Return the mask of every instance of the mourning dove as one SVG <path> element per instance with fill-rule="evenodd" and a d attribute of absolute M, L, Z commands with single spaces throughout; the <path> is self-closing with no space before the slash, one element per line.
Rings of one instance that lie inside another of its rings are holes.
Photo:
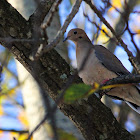
<path fill-rule="evenodd" d="M 93 45 L 92 43 L 84 31 L 84 30 L 77 28 L 69 31 L 67 36 L 65 40 L 69 40 L 68 39 L 74 42 L 76 46 L 76 53 L 77 67 L 78 71 L 82 65 L 82 64 L 87 56 L 87 59 L 83 68 L 81 71 L 79 71 L 79 77 L 81 77 L 84 83 L 88 85 L 93 85 L 95 81 L 96 82 L 100 84 L 101 84 L 106 80 L 108 80 L 116 77 L 122 75 L 126 75 L 130 74 L 128 70 L 125 68 L 117 57 L 107 49 L 104 47 L 100 45 Z M 137 112 L 140 114 L 140 91 L 136 86 L 132 85 L 125 85 L 127 86 L 113 88 L 108 92 L 106 94 L 111 97 L 114 98 L 118 99 L 123 100 L 131 107 Z"/>

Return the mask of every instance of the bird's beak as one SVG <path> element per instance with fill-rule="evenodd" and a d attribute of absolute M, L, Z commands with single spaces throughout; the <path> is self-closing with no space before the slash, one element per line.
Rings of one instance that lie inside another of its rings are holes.
<path fill-rule="evenodd" d="M 68 37 L 67 37 L 63 40 L 64 43 L 67 39 L 68 41 Z"/>

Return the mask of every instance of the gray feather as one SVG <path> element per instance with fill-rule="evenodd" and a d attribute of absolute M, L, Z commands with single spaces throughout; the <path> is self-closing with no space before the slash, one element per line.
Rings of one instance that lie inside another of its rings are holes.
<path fill-rule="evenodd" d="M 129 74 L 129 72 L 123 65 L 119 59 L 112 53 L 107 49 L 104 47 L 100 45 L 94 45 L 95 53 L 97 57 L 100 61 L 108 70 L 112 71 L 118 75 L 124 75 Z"/>

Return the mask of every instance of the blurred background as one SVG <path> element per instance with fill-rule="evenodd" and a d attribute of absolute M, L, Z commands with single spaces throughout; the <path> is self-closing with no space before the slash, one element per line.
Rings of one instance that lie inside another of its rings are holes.
<path fill-rule="evenodd" d="M 40 92 L 37 84 L 29 73 L 22 66 L 18 61 L 17 62 L 11 53 L 2 46 L 0 46 L 0 62 L 4 67 L 0 79 L 1 88 L 0 97 L 0 140 L 13 140 L 13 138 L 20 140 L 24 140 L 27 139 L 29 131 L 31 131 L 39 122 L 43 117 L 45 110 L 44 104 L 39 93 Z M 115 30 L 118 35 L 122 35 L 122 39 L 127 45 L 130 51 L 140 60 L 140 16 L 140 0 L 92 0 L 94 4 L 102 13 L 102 14 L 110 24 Z M 94 44 L 100 44 L 106 47 L 118 57 L 126 68 L 131 72 L 135 73 L 126 53 L 122 47 L 116 44 L 116 43 L 112 38 L 112 34 L 85 2 L 82 2 L 81 6 L 78 12 L 68 27 L 66 32 L 64 36 L 66 36 L 69 30 L 76 27 L 84 29 L 87 34 Z M 110 108 L 117 119 L 121 124 L 125 128 L 136 136 L 136 140 L 140 140 L 140 115 L 135 112 L 129 107 L 125 103 L 118 100 L 113 100 L 105 96 L 102 98 L 102 102 Z M 58 133 L 61 140 L 85 140 L 75 126 L 71 123 L 67 117 L 65 117 L 58 109 L 56 116 L 56 120 L 58 129 Z M 73 5 L 75 0 L 62 0 L 57 11 L 54 16 L 51 24 L 47 31 L 50 41 L 55 37 L 57 32 L 69 14 Z M 36 8 L 36 3 L 32 0 L 8 0 L 9 3 L 18 10 L 19 13 L 27 20 L 29 19 L 30 15 L 32 15 Z M 75 45 L 69 41 L 64 44 L 63 45 L 62 41 L 57 45 L 56 49 L 65 60 L 74 68 L 76 68 L 75 51 Z M 46 121 L 32 139 L 37 139 L 41 140 L 46 139 L 50 139 L 52 133 L 49 127 L 49 121 Z M 124 19 L 127 16 L 130 31 L 124 30 L 126 26 Z M 125 10 L 126 2 L 129 7 L 129 11 Z M 41 135 L 43 132 L 47 136 Z M 133 33 L 137 33 L 134 36 Z"/>

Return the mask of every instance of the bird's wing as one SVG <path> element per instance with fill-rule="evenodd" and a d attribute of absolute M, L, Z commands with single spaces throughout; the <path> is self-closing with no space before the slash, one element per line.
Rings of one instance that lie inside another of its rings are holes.
<path fill-rule="evenodd" d="M 97 57 L 100 61 L 102 64 L 103 65 L 109 70 L 112 71 L 118 75 L 124 75 L 129 74 L 129 72 L 123 65 L 119 59 L 112 53 L 107 49 L 104 47 L 100 45 L 94 45 L 95 53 Z"/>

